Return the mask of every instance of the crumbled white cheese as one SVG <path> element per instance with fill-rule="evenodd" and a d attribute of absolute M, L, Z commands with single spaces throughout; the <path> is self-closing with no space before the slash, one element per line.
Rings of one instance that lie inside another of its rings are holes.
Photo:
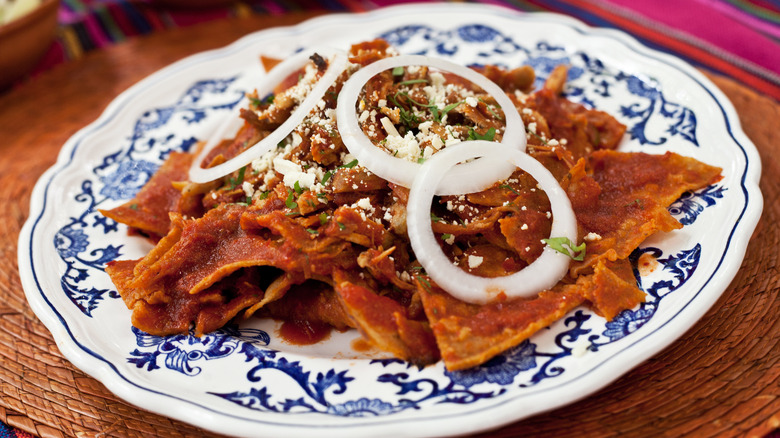
<path fill-rule="evenodd" d="M 445 80 L 444 76 L 438 72 L 434 72 L 429 75 L 431 84 L 422 88 L 426 94 L 429 104 L 435 104 L 439 109 L 443 109 L 445 106 L 447 90 L 444 86 Z"/>
<path fill-rule="evenodd" d="M 469 255 L 468 258 L 468 264 L 469 268 L 473 269 L 476 268 L 481 265 L 483 261 L 483 257 L 479 256 Z"/>
<path fill-rule="evenodd" d="M 273 160 L 273 165 L 275 170 L 284 176 L 283 182 L 288 188 L 293 188 L 297 181 L 301 188 L 309 188 L 316 182 L 317 176 L 313 169 L 309 169 L 311 172 L 304 172 L 301 166 L 289 160 L 279 157 L 278 157 Z"/>
<path fill-rule="evenodd" d="M 242 184 L 242 188 L 248 198 L 252 198 L 255 192 L 255 188 L 254 187 L 250 182 L 246 181 L 245 180 Z"/>
<path fill-rule="evenodd" d="M 596 241 L 601 240 L 602 236 L 601 236 L 598 234 L 593 232 L 589 232 L 583 239 L 588 242 L 592 241 Z"/>
<path fill-rule="evenodd" d="M 466 104 L 467 104 L 472 107 L 477 107 L 478 103 L 478 99 L 472 96 L 470 96 L 465 99 Z"/>
<path fill-rule="evenodd" d="M 399 135 L 387 135 L 385 145 L 396 157 L 416 162 L 420 155 L 420 147 L 418 142 L 412 132 L 407 132 L 406 136 L 402 137 Z"/>
<path fill-rule="evenodd" d="M 368 197 L 364 198 L 362 198 L 357 201 L 356 204 L 359 207 L 364 210 L 373 210 L 373 207 Z"/>

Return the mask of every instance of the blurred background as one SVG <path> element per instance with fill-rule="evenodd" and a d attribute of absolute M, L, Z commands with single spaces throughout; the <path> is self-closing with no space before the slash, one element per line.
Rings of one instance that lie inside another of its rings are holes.
<path fill-rule="evenodd" d="M 328 0 L 320 2 L 309 0 L 0 0 L 0 91 L 17 86 L 61 64 L 78 60 L 93 51 L 105 49 L 133 38 L 171 28 L 188 26 L 231 17 L 242 18 L 253 14 L 278 15 L 299 11 L 340 12 L 361 12 L 410 1 L 374 0 Z M 486 0 L 481 3 L 497 4 L 521 11 L 543 11 L 567 14 L 594 26 L 616 28 L 628 32 L 648 46 L 676 55 L 701 68 L 729 77 L 763 94 L 780 100 L 780 0 Z"/>

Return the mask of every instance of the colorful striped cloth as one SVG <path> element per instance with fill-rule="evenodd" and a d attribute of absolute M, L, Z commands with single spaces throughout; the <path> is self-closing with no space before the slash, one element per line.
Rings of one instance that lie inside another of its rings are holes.
<path fill-rule="evenodd" d="M 727 76 L 760 92 L 780 100 L 780 0 L 483 0 L 483 2 L 501 5 L 522 11 L 543 11 L 563 13 L 575 17 L 592 26 L 615 28 L 628 32 L 650 47 L 676 55 L 699 67 Z M 159 6 L 152 0 L 62 0 L 58 18 L 61 24 L 57 39 L 34 72 L 40 72 L 60 63 L 79 58 L 86 52 L 107 47 L 137 35 L 150 33 L 160 29 L 190 25 L 221 18 L 262 14 L 278 15 L 293 11 L 312 10 L 338 12 L 360 12 L 400 3 L 392 0 L 242 0 L 225 7 L 210 9 L 172 9 Z"/>

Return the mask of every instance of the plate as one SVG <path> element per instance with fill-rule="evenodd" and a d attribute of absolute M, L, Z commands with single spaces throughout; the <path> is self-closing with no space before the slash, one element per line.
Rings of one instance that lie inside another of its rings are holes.
<path fill-rule="evenodd" d="M 32 194 L 30 216 L 19 238 L 19 264 L 22 282 L 30 305 L 51 332 L 64 356 L 120 397 L 144 409 L 221 433 L 246 436 L 432 436 L 461 434 L 493 428 L 566 404 L 595 392 L 677 339 L 709 309 L 736 274 L 763 206 L 758 186 L 760 163 L 757 152 L 741 130 L 734 109 L 721 92 L 695 69 L 675 58 L 646 48 L 624 33 L 588 27 L 572 19 L 554 14 L 523 14 L 497 7 L 447 4 L 399 6 L 364 14 L 326 16 L 292 27 L 270 29 L 247 36 L 224 48 L 189 57 L 153 74 L 118 96 L 95 122 L 78 132 L 64 146 L 55 165 L 42 176 Z M 717 184 L 683 196 L 669 208 L 686 227 L 675 232 L 651 237 L 631 256 L 638 282 L 647 293 L 647 302 L 607 322 L 582 307 L 510 351 L 466 372 L 447 372 L 441 363 L 421 369 L 377 352 L 354 348 L 357 332 L 335 333 L 326 342 L 298 348 L 279 341 L 274 321 L 253 320 L 198 338 L 189 335 L 153 337 L 132 329 L 128 312 L 102 268 L 108 260 L 138 258 L 151 248 L 143 239 L 127 236 L 125 227 L 101 216 L 95 209 L 114 207 L 132 197 L 171 151 L 186 150 L 209 133 L 263 74 L 258 56 L 286 57 L 304 47 L 325 45 L 340 48 L 375 37 L 385 37 L 403 53 L 426 54 L 467 64 L 532 65 L 542 81 L 560 63 L 571 65 L 566 92 L 570 99 L 610 112 L 629 127 L 620 150 L 659 153 L 671 150 L 723 168 L 724 179 Z"/>

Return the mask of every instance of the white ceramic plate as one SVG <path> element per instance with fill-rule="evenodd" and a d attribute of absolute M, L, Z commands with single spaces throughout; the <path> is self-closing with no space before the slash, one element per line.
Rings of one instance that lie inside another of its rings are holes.
<path fill-rule="evenodd" d="M 226 434 L 276 436 L 424 436 L 461 434 L 497 427 L 571 402 L 596 391 L 671 343 L 695 323 L 723 292 L 738 269 L 763 205 L 758 186 L 760 162 L 754 147 L 740 129 L 735 111 L 725 97 L 702 75 L 680 60 L 648 49 L 620 32 L 589 28 L 569 18 L 548 14 L 521 14 L 488 6 L 444 4 L 395 7 L 361 15 L 335 15 L 249 35 L 228 47 L 186 58 L 148 77 L 117 97 L 98 120 L 81 130 L 64 145 L 56 165 L 42 176 L 32 195 L 30 217 L 19 238 L 19 263 L 22 281 L 31 307 L 50 330 L 64 356 L 120 397 L 147 410 Z M 671 150 L 724 168 L 722 182 L 680 199 L 670 209 L 687 227 L 671 234 L 653 237 L 634 253 L 634 260 L 646 252 L 658 260 L 655 271 L 637 270 L 637 277 L 649 300 L 639 308 L 624 312 L 609 324 L 583 307 L 507 353 L 471 371 L 450 373 L 439 364 L 420 369 L 374 352 L 354 352 L 349 346 L 358 333 L 334 334 L 328 341 L 309 347 L 295 347 L 279 342 L 274 322 L 258 320 L 199 338 L 184 336 L 157 338 L 133 331 L 128 312 L 102 268 L 112 258 L 140 258 L 151 246 L 140 238 L 128 237 L 125 228 L 99 215 L 95 208 L 110 208 L 132 197 L 170 151 L 185 149 L 208 134 L 261 73 L 258 55 L 285 57 L 300 48 L 323 44 L 346 49 L 351 43 L 383 36 L 405 53 L 422 53 L 468 64 L 532 65 L 542 79 L 559 63 L 571 64 L 567 94 L 573 99 L 612 113 L 630 128 L 620 150 L 659 153 Z"/>

